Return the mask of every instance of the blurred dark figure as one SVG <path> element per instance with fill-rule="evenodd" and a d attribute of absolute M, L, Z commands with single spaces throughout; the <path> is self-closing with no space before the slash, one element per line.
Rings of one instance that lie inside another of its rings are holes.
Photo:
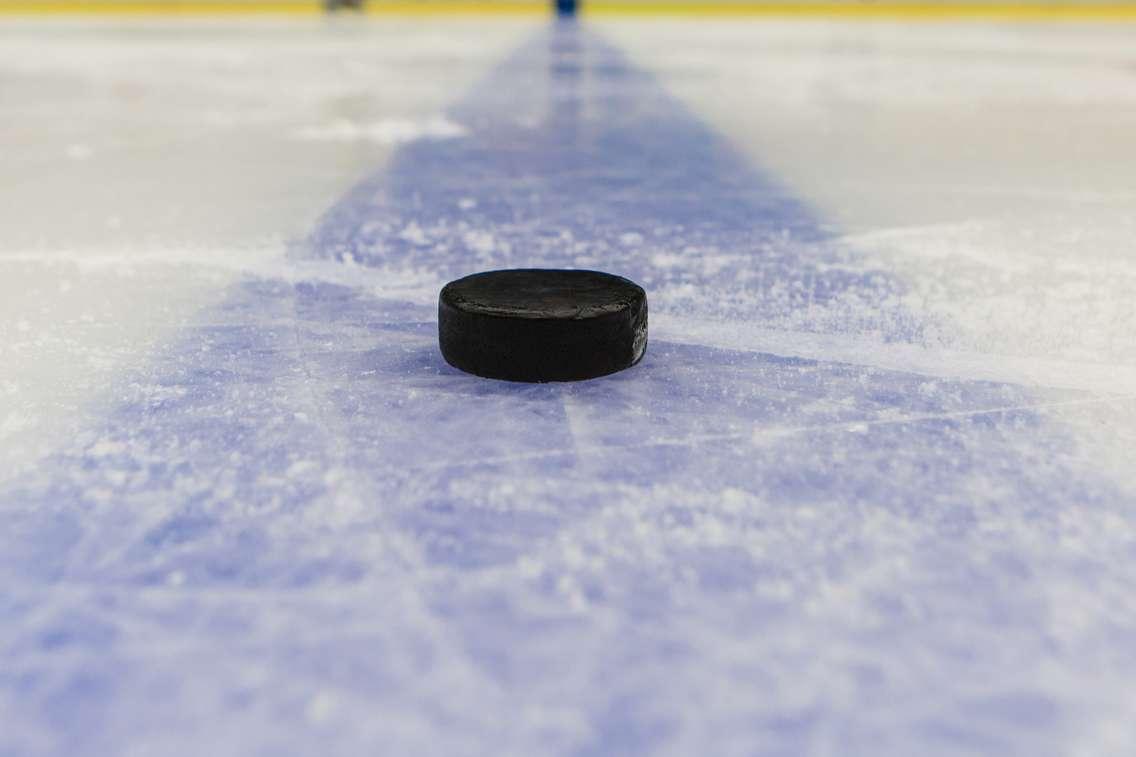
<path fill-rule="evenodd" d="M 554 0 L 554 4 L 556 15 L 560 17 L 572 17 L 576 15 L 578 6 L 577 0 Z"/>
<path fill-rule="evenodd" d="M 363 12 L 365 0 L 324 0 L 324 6 L 326 11 L 330 13 L 345 10 L 357 12 Z"/>

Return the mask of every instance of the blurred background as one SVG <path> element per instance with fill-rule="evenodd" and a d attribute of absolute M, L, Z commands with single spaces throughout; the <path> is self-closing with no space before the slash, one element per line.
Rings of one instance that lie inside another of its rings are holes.
<path fill-rule="evenodd" d="M 1131 15 L 1135 4 L 1121 0 L 871 0 L 592 0 L 580 4 L 581 11 L 591 14 L 630 15 L 741 16 L 747 15 L 812 16 L 907 16 L 1054 17 L 1058 16 L 1107 18 Z M 0 0 L 0 14 L 115 14 L 148 13 L 223 14 L 237 13 L 290 14 L 312 14 L 328 9 L 347 9 L 379 14 L 481 14 L 534 15 L 548 12 L 551 3 L 532 0 Z"/>

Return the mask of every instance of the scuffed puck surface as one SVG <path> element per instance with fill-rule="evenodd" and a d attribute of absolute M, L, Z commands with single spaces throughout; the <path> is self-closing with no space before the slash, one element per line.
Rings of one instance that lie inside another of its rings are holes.
<path fill-rule="evenodd" d="M 441 291 L 439 301 L 439 342 L 444 359 L 454 367 L 479 376 L 516 381 L 537 382 L 582 380 L 606 375 L 632 366 L 641 359 L 647 344 L 647 303 L 645 290 L 627 279 L 602 272 L 582 270 L 518 269 L 477 273 L 449 283 Z"/>

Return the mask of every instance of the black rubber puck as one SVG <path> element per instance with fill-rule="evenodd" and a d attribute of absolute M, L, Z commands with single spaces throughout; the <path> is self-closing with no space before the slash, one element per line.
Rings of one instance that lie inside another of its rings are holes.
<path fill-rule="evenodd" d="M 602 272 L 577 270 L 518 269 L 479 273 L 448 283 L 441 291 L 439 301 L 439 336 L 442 355 L 451 366 L 484 377 L 529 382 L 576 381 L 605 375 L 633 366 L 643 356 L 647 341 L 647 299 L 643 289 L 627 279 Z"/>

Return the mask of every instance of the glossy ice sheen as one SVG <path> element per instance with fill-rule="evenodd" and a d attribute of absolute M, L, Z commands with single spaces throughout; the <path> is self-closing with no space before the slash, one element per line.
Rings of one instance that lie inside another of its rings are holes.
<path fill-rule="evenodd" d="M 658 65 L 664 80 L 630 62 L 677 54 L 673 26 L 551 27 L 508 54 L 420 140 L 399 144 L 383 167 L 332 206 L 287 260 L 247 267 L 219 300 L 127 368 L 102 411 L 36 467 L 3 485 L 0 539 L 0 750 L 18 754 L 813 754 L 817 755 L 1128 754 L 1136 744 L 1131 680 L 1136 673 L 1136 484 L 1128 458 L 1136 433 L 1126 300 L 1131 253 L 1115 243 L 1125 223 L 1095 201 L 1047 184 L 1053 206 L 1108 223 L 1060 246 L 1034 244 L 1048 266 L 1020 256 L 998 203 L 960 232 L 955 226 L 842 234 L 811 185 L 808 157 L 773 174 L 755 160 L 770 133 L 740 139 L 764 92 L 742 89 L 738 119 L 703 119 L 669 94 L 715 96 L 717 82 L 784 71 L 801 93 L 772 90 L 767 125 L 812 112 L 778 137 L 788 153 L 800 147 L 788 133 L 841 128 L 825 107 L 858 123 L 834 180 L 850 182 L 846 211 L 861 219 L 894 207 L 936 214 L 876 175 L 861 144 L 925 107 L 926 88 L 871 89 L 890 76 L 969 71 L 994 58 L 1094 145 L 1128 115 L 1117 30 L 1059 32 L 1039 27 L 944 27 L 935 32 L 865 26 L 729 23 L 696 27 L 701 56 Z M 652 348 L 636 369 L 574 386 L 484 382 L 447 367 L 436 353 L 434 308 L 441 283 L 478 270 L 519 266 L 603 268 L 642 283 L 652 296 Z M 1055 325 L 1016 298 L 1021 286 L 1054 311 L 1096 325 L 1077 352 Z M 1090 114 L 1040 84 L 1068 76 L 1112 93 Z M 1040 339 L 1008 354 L 988 348 L 1026 319 Z M 845 56 L 864 64 L 869 115 L 847 89 Z M 959 53 L 929 64 L 909 42 L 921 34 Z M 986 77 L 954 83 L 982 103 Z M 891 145 L 918 154 L 924 129 Z M 1095 279 L 1077 266 L 1088 255 L 1110 275 Z M 968 154 L 945 130 L 934 150 Z M 951 169 L 929 162 L 923 178 L 932 186 Z M 375 130 L 340 128 L 317 132 L 351 138 Z M 342 107 L 366 107 L 365 90 Z"/>

